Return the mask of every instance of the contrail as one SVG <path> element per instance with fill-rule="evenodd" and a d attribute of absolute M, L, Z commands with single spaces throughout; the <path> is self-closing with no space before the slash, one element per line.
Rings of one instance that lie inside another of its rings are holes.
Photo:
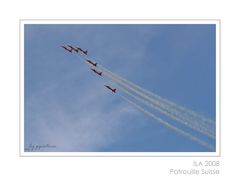
<path fill-rule="evenodd" d="M 212 128 L 210 124 L 214 122 L 187 109 L 172 102 L 162 98 L 159 96 L 147 90 L 142 88 L 112 72 L 104 67 L 98 64 L 94 67 L 87 63 L 86 60 L 79 55 L 84 62 L 89 65 L 93 68 L 97 68 L 101 70 L 105 76 L 106 76 L 114 82 L 121 84 L 124 87 L 116 87 L 119 89 L 145 105 L 148 106 L 157 111 L 176 121 L 180 122 L 188 127 L 200 132 L 209 137 L 215 140 L 215 131 L 210 129 Z M 163 120 L 159 117 L 137 105 L 137 104 L 123 96 L 120 95 L 121 97 L 132 105 L 139 110 L 143 112 L 149 116 L 157 120 L 168 127 L 174 130 L 180 134 L 183 135 L 212 150 L 214 150 L 214 147 L 196 137 L 195 137 L 188 133 L 174 126 Z M 127 90 L 131 90 L 131 92 Z M 136 93 L 134 94 L 130 92 Z M 138 96 L 134 95 L 137 94 Z"/>
<path fill-rule="evenodd" d="M 190 121 L 186 120 L 188 119 L 183 119 L 179 117 L 181 115 L 176 115 L 172 113 L 170 108 L 165 108 L 160 104 L 162 103 L 157 103 L 154 99 L 150 98 L 146 95 L 138 91 L 137 91 L 128 85 L 129 84 L 124 83 L 118 79 L 114 76 L 103 70 L 105 75 L 106 76 L 114 81 L 119 83 L 124 86 L 128 88 L 132 91 L 144 98 L 144 99 L 134 97 L 137 99 L 142 101 L 141 102 L 149 106 L 150 104 L 152 108 L 153 106 L 155 110 L 157 110 L 167 116 L 183 124 L 204 134 L 214 139 L 215 137 L 215 136 L 214 132 L 211 132 L 211 130 L 207 128 L 200 126 L 198 126 Z M 123 91 L 128 94 L 131 94 L 132 97 L 134 95 L 125 89 L 121 91 Z M 148 100 L 149 102 L 145 101 Z"/>
<path fill-rule="evenodd" d="M 129 91 L 122 87 L 118 86 L 114 83 L 114 86 L 118 89 L 129 95 L 134 98 L 138 101 L 149 107 L 150 107 L 167 116 L 168 117 L 172 118 L 172 119 L 180 122 L 188 126 L 190 125 L 188 123 L 178 119 L 167 112 L 158 107 L 157 107 L 151 103 L 129 92 Z M 214 139 L 215 137 L 215 135 L 213 135 L 210 133 L 204 130 L 196 130 L 207 136 Z"/>
<path fill-rule="evenodd" d="M 139 94 L 140 90 L 142 94 L 143 93 L 147 96 L 152 96 L 151 100 L 154 100 L 154 103 L 158 105 L 167 109 L 176 115 L 180 118 L 188 120 L 191 124 L 203 127 L 207 127 L 209 129 L 213 129 L 215 126 L 215 122 L 202 116 L 190 110 L 176 104 L 157 95 L 145 89 L 140 87 L 129 81 L 110 71 L 104 67 L 100 65 L 98 65 L 99 68 L 104 71 L 108 73 L 116 78 L 123 83 L 127 84 L 129 89 L 134 88 Z"/>
<path fill-rule="evenodd" d="M 129 81 L 110 71 L 104 67 L 98 64 L 96 68 L 98 68 L 102 70 L 107 77 L 118 83 L 119 83 L 144 98 L 144 99 L 145 100 L 141 99 L 143 104 L 144 101 L 144 104 L 149 106 L 150 105 L 156 110 L 181 123 L 187 126 L 188 127 L 198 131 L 214 139 L 215 139 L 215 133 L 211 126 L 196 118 L 189 115 L 184 115 L 185 111 L 180 111 L 176 109 L 176 106 L 181 110 L 186 108 L 181 107 L 174 103 L 162 98 L 159 96 L 147 90 L 140 87 Z M 90 65 L 91 64 L 86 63 L 85 59 L 84 59 L 79 55 L 78 55 L 86 64 Z M 148 96 L 150 95 L 155 97 L 155 99 Z M 197 115 L 196 113 L 192 112 L 192 113 Z M 173 108 L 173 104 L 174 106 L 175 108 Z M 145 101 L 148 100 L 149 102 Z M 89 59 L 88 56 L 87 59 Z M 140 100 L 140 98 L 137 99 Z M 126 88 L 125 91 L 126 93 Z"/>
<path fill-rule="evenodd" d="M 213 151 L 216 149 L 214 147 L 206 142 L 199 139 L 200 138 L 195 137 L 192 135 L 172 125 L 160 118 L 152 113 L 148 111 L 147 111 L 132 101 L 125 97 L 121 95 L 119 95 L 120 97 L 132 105 L 132 106 L 141 111 L 147 115 L 153 118 L 169 128 L 175 131 L 179 134 L 184 136 L 192 140 L 205 147 Z"/>
<path fill-rule="evenodd" d="M 180 106 L 175 103 L 161 97 L 160 96 L 153 93 L 131 82 L 116 74 L 110 71 L 106 68 L 102 66 L 99 65 L 99 68 L 102 68 L 102 70 L 106 71 L 117 78 L 133 87 L 155 98 L 156 99 L 160 100 L 160 101 L 165 103 L 177 109 L 178 110 L 180 110 L 185 113 L 189 115 L 192 115 L 192 117 L 200 119 L 205 122 L 212 124 L 215 124 L 215 122 L 196 113 L 195 112 L 183 107 L 184 106 Z"/>

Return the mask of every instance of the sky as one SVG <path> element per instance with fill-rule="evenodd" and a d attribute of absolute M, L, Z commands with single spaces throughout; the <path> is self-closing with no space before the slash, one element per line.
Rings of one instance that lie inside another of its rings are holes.
<path fill-rule="evenodd" d="M 80 55 L 66 52 L 59 46 L 66 45 L 80 46 L 88 51 L 90 57 L 113 72 L 156 94 L 214 120 L 216 119 L 216 36 L 216 30 L 215 25 L 200 24 L 196 25 L 184 24 L 168 25 L 164 24 L 152 25 L 117 25 L 110 24 L 106 25 L 98 24 L 85 25 L 81 24 L 25 24 L 24 29 L 24 135 L 24 145 L 26 150 L 31 146 L 55 146 L 42 148 L 38 151 L 75 152 L 205 152 L 210 150 L 178 134 L 134 108 L 128 103 L 119 97 L 120 91 L 114 94 L 109 91 L 103 86 L 110 81 L 93 73 L 88 66 L 81 59 Z M 214 141 L 210 141 L 214 145 Z"/>

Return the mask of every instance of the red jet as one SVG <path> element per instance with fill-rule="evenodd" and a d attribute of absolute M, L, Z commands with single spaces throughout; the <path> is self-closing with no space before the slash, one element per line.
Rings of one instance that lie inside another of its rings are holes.
<path fill-rule="evenodd" d="M 88 63 L 94 66 L 95 68 L 97 65 L 97 63 L 92 61 L 88 59 L 86 59 L 87 63 Z"/>
<path fill-rule="evenodd" d="M 116 88 L 114 89 L 107 85 L 103 85 L 113 92 L 116 93 Z"/>
<path fill-rule="evenodd" d="M 80 47 L 76 47 L 77 51 L 78 50 L 83 54 L 87 55 L 88 51 L 86 50 L 81 49 Z"/>
<path fill-rule="evenodd" d="M 91 68 L 91 70 L 100 76 L 102 76 L 102 72 L 100 72 L 95 69 Z"/>
<path fill-rule="evenodd" d="M 73 47 L 73 46 L 68 45 L 69 48 L 70 46 L 71 50 L 75 50 L 73 51 L 78 52 L 78 49 Z"/>
<path fill-rule="evenodd" d="M 67 51 L 70 52 L 72 52 L 72 49 L 69 49 L 69 48 L 65 46 L 60 46 L 63 48 Z"/>

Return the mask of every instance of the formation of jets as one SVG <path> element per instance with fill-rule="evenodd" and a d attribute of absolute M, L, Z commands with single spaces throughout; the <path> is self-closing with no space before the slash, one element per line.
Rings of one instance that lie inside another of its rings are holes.
<path fill-rule="evenodd" d="M 77 54 L 79 51 L 79 53 L 84 55 L 86 56 L 88 55 L 88 51 L 83 49 L 79 47 L 74 47 L 70 45 L 66 45 L 68 46 L 61 46 L 64 50 L 70 52 L 71 54 L 74 50 Z M 87 58 L 86 60 L 85 58 L 85 62 L 88 64 L 93 66 L 93 68 L 91 67 L 90 69 L 95 73 L 100 76 L 102 76 L 103 72 L 101 71 L 96 70 L 97 64 L 97 62 L 95 62 Z M 116 93 L 116 88 L 113 88 L 108 85 L 104 85 L 105 87 L 114 93 Z"/>
<path fill-rule="evenodd" d="M 70 45 L 66 45 L 68 46 L 60 46 L 63 48 L 67 51 L 72 53 L 72 51 L 78 52 L 82 54 L 87 55 L 88 51 L 80 48 L 81 47 L 74 47 Z"/>

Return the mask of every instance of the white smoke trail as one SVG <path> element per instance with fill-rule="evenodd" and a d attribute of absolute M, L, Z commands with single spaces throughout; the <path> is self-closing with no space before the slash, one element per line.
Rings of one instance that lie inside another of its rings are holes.
<path fill-rule="evenodd" d="M 188 126 L 188 123 L 180 120 L 170 114 L 158 107 L 157 107 L 153 104 L 133 94 L 129 92 L 129 91 L 122 87 L 118 86 L 114 83 L 114 86 L 118 89 L 124 92 L 134 98 L 138 101 L 149 107 L 150 107 L 167 116 L 168 117 L 172 118 L 174 120 L 179 121 L 184 124 Z M 208 132 L 204 130 L 196 130 L 207 136 L 211 138 L 215 138 L 215 136 Z"/>
<path fill-rule="evenodd" d="M 118 79 L 122 82 L 128 84 L 128 85 L 136 90 L 140 91 L 146 95 L 152 96 L 155 101 L 156 104 L 169 110 L 180 118 L 190 121 L 191 124 L 203 127 L 205 127 L 208 129 L 212 129 L 213 132 L 215 127 L 215 122 L 200 115 L 188 109 L 176 104 L 157 95 L 143 88 L 142 88 L 135 84 L 112 72 L 100 65 L 98 67 L 102 70 L 108 73 Z"/>
<path fill-rule="evenodd" d="M 117 78 L 124 82 L 129 84 L 130 86 L 134 87 L 134 88 L 146 93 L 151 96 L 163 102 L 176 108 L 187 114 L 191 114 L 192 116 L 196 118 L 200 118 L 202 121 L 210 123 L 215 124 L 211 119 L 207 119 L 207 118 L 202 116 L 199 114 L 195 113 L 195 112 L 183 107 L 184 106 L 180 106 L 175 103 L 161 97 L 160 96 L 153 93 L 133 83 L 116 74 L 112 72 L 106 68 L 102 66 L 99 65 L 99 68 L 102 68 L 102 70 L 106 71 L 112 75 L 113 75 Z"/>
<path fill-rule="evenodd" d="M 188 119 L 182 119 L 178 117 L 181 115 L 175 115 L 172 113 L 171 112 L 171 108 L 165 108 L 160 104 L 162 103 L 157 103 L 154 99 L 150 98 L 146 95 L 138 91 L 137 91 L 128 85 L 129 84 L 124 83 L 107 72 L 103 71 L 105 72 L 104 75 L 116 82 L 117 82 L 126 87 L 138 95 L 139 95 L 145 99 L 146 100 L 141 99 L 142 101 L 140 102 L 145 102 L 145 104 L 150 105 L 156 110 L 181 123 L 193 129 L 205 134 L 206 135 L 214 139 L 215 137 L 215 133 L 210 130 L 210 129 L 203 127 L 197 125 L 192 123 L 193 122 L 186 120 Z M 132 97 L 134 95 L 129 92 L 125 92 L 128 90 L 124 89 L 124 92 L 130 94 L 131 94 Z M 140 98 L 137 99 L 140 100 Z M 150 102 L 147 102 L 148 101 Z"/>
<path fill-rule="evenodd" d="M 139 95 L 145 99 L 142 99 L 135 96 L 125 89 L 124 88 L 124 92 L 130 95 L 139 101 L 150 107 L 151 107 L 169 117 L 181 123 L 210 137 L 211 138 L 215 139 L 215 132 L 212 125 L 209 124 L 211 123 L 205 123 L 209 120 L 199 115 L 198 114 L 187 109 L 172 102 L 162 98 L 159 96 L 147 90 L 140 87 L 129 81 L 110 71 L 104 67 L 98 64 L 96 68 L 98 68 L 102 70 L 104 75 L 116 82 L 126 87 L 138 95 Z M 84 62 L 93 68 L 95 68 L 91 64 L 87 63 L 85 59 L 78 55 Z M 152 97 L 148 96 L 151 95 Z M 87 59 L 89 59 L 88 56 Z"/>
<path fill-rule="evenodd" d="M 132 106 L 141 111 L 147 115 L 153 118 L 169 128 L 175 131 L 179 134 L 184 136 L 194 141 L 203 146 L 206 147 L 212 151 L 214 151 L 215 150 L 213 146 L 204 141 L 203 141 L 196 137 L 170 124 L 157 116 L 152 113 L 148 111 L 147 111 L 132 101 L 125 97 L 121 95 L 120 96 L 120 97 L 132 105 Z"/>

